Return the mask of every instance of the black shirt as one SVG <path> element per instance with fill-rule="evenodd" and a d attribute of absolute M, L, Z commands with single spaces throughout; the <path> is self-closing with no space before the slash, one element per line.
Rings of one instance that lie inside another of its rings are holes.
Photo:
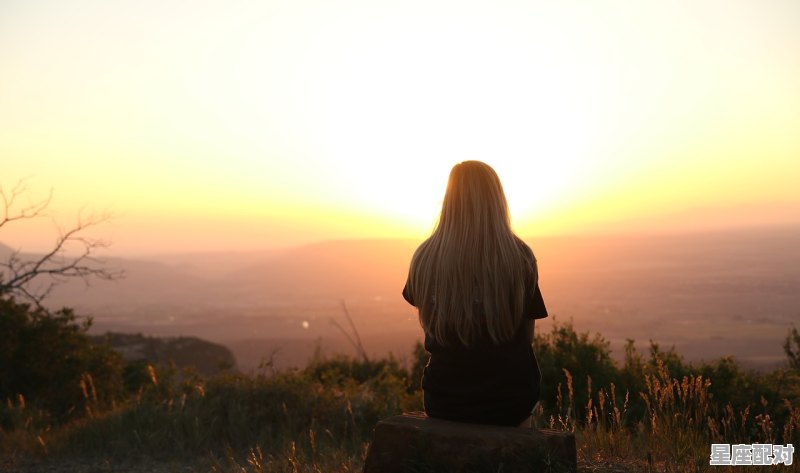
<path fill-rule="evenodd" d="M 526 287 L 526 294 L 534 294 L 525 300 L 523 317 L 515 335 L 510 341 L 497 345 L 486 342 L 469 348 L 462 346 L 442 346 L 426 335 L 425 348 L 431 355 L 423 375 L 422 383 L 426 413 L 431 416 L 457 421 L 503 425 L 518 425 L 529 416 L 539 397 L 541 376 L 533 350 L 526 333 L 526 319 L 540 319 L 548 316 L 537 280 L 533 291 Z M 415 305 L 406 285 L 403 290 L 403 296 L 410 304 Z"/>

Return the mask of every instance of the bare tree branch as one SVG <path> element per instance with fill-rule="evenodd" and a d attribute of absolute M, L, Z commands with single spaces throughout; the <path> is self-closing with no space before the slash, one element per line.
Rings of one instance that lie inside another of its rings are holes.
<path fill-rule="evenodd" d="M 106 214 L 94 215 L 84 218 L 80 213 L 76 224 L 67 230 L 59 228 L 57 237 L 50 250 L 40 255 L 23 255 L 20 250 L 12 251 L 5 261 L 0 261 L 0 294 L 6 293 L 23 297 L 41 307 L 41 303 L 57 285 L 73 278 L 79 278 L 89 285 L 90 279 L 113 280 L 124 276 L 122 270 L 107 267 L 105 261 L 96 256 L 97 252 L 108 247 L 110 242 L 85 236 L 85 230 L 111 220 L 111 215 Z M 28 189 L 22 179 L 7 195 L 0 186 L 0 200 L 3 216 L 0 220 L 0 228 L 13 221 L 43 217 L 52 199 L 52 188 L 46 199 L 40 200 L 18 209 L 14 209 L 15 201 Z"/>
<path fill-rule="evenodd" d="M 333 318 L 330 319 L 332 324 L 338 328 L 345 336 L 350 343 L 354 348 L 358 356 L 360 356 L 365 362 L 369 362 L 368 356 L 364 348 L 355 324 L 353 322 L 346 305 L 345 301 L 342 299 L 340 302 L 343 310 L 353 332 L 355 338 L 351 337 L 343 327 Z"/>
<path fill-rule="evenodd" d="M 25 206 L 13 213 L 13 207 L 17 198 L 28 190 L 27 186 L 24 182 L 28 179 L 22 179 L 12 188 L 9 196 L 0 185 L 0 200 L 2 200 L 2 204 L 3 217 L 0 221 L 0 229 L 6 224 L 15 220 L 35 218 L 42 215 L 51 202 L 53 192 L 51 188 L 48 195 L 45 199 L 28 204 L 29 205 Z"/>

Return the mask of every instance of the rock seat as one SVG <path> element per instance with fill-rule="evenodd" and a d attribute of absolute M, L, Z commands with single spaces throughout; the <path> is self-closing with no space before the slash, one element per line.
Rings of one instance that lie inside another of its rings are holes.
<path fill-rule="evenodd" d="M 568 432 L 473 424 L 447 421 L 428 417 L 422 412 L 413 412 L 384 419 L 377 423 L 372 444 L 369 449 L 363 473 L 432 473 L 436 472 L 473 473 L 491 472 L 496 473 L 577 471 L 575 435 Z"/>

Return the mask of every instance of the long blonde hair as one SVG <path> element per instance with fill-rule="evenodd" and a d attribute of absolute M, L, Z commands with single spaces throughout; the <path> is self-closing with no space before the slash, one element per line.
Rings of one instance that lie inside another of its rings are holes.
<path fill-rule="evenodd" d="M 489 165 L 478 161 L 465 161 L 454 166 L 451 170 L 439 220 L 432 235 L 417 248 L 410 265 L 408 288 L 420 315 L 420 322 L 426 334 L 441 344 L 447 345 L 456 340 L 466 347 L 472 346 L 483 335 L 496 345 L 509 340 L 515 335 L 521 321 L 524 299 L 533 295 L 525 294 L 526 286 L 530 291 L 535 285 L 527 285 L 526 280 L 535 283 L 537 275 L 535 258 L 529 247 L 518 238 L 511 229 L 507 201 L 497 174 Z"/>

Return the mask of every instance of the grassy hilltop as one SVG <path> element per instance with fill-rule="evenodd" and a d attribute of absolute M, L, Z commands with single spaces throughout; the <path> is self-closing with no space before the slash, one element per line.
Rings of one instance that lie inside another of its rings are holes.
<path fill-rule="evenodd" d="M 268 358 L 254 375 L 245 375 L 223 365 L 216 374 L 204 374 L 169 363 L 130 362 L 106 345 L 94 343 L 70 311 L 48 314 L 8 299 L 0 299 L 0 330 L 4 335 L 0 352 L 0 471 L 157 471 L 318 472 L 361 471 L 374 424 L 381 418 L 422 408 L 419 381 L 427 355 L 419 344 L 403 362 L 393 357 L 375 360 L 317 356 L 305 369 L 276 370 Z M 728 467 L 708 467 L 710 443 L 800 443 L 800 335 L 793 329 L 786 338 L 787 366 L 768 373 L 745 372 L 731 357 L 696 365 L 686 363 L 679 354 L 651 342 L 649 352 L 640 354 L 630 340 L 623 364 L 611 359 L 609 345 L 600 334 L 577 333 L 570 324 L 556 324 L 551 331 L 536 336 L 536 350 L 543 373 L 543 397 L 534 417 L 538 426 L 575 431 L 578 443 L 579 467 L 588 471 L 738 471 Z"/>

